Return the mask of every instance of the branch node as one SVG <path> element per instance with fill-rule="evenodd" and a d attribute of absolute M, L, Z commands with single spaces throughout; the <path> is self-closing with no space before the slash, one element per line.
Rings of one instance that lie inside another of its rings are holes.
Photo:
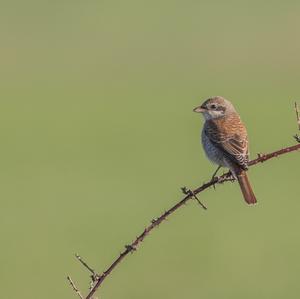
<path fill-rule="evenodd" d="M 259 158 L 263 158 L 265 155 L 266 154 L 261 153 L 257 153 L 257 157 Z"/>
<path fill-rule="evenodd" d="M 181 187 L 182 192 L 186 195 L 189 195 L 190 198 L 194 198 L 204 210 L 207 210 L 207 207 L 200 201 L 196 195 L 192 190 L 187 188 L 188 187 Z"/>
<path fill-rule="evenodd" d="M 235 180 L 235 179 L 231 172 L 230 171 L 226 173 L 219 177 L 217 177 L 217 182 L 214 184 L 219 183 L 217 184 L 222 184 L 228 181 L 230 182 L 234 182 Z"/>
<path fill-rule="evenodd" d="M 125 247 L 128 252 L 132 252 L 137 250 L 137 248 L 135 246 L 131 245 L 125 245 Z"/>
<path fill-rule="evenodd" d="M 93 283 L 98 280 L 100 276 L 98 275 L 100 274 L 95 274 L 97 273 L 90 275 L 90 277 L 92 281 L 92 283 Z"/>
<path fill-rule="evenodd" d="M 151 221 L 152 224 L 156 224 L 156 223 L 158 220 L 158 218 L 153 218 Z"/>

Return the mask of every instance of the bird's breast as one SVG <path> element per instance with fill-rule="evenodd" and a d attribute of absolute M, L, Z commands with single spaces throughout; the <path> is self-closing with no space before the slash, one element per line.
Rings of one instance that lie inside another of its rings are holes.
<path fill-rule="evenodd" d="M 203 128 L 201 136 L 202 142 L 202 143 L 205 153 L 209 160 L 218 165 L 222 166 L 227 167 L 227 163 L 225 163 L 224 158 L 224 156 L 221 150 L 213 144 L 207 136 L 204 129 Z"/>

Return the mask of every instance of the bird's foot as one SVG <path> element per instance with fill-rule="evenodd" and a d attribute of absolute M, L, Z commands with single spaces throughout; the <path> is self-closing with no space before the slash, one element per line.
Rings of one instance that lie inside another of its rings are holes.
<path fill-rule="evenodd" d="M 221 167 L 222 166 L 218 166 L 217 170 L 215 171 L 212 177 L 210 182 L 211 182 L 214 189 L 216 189 L 216 187 L 215 186 L 218 181 L 216 178 L 217 178 L 217 174 L 219 170 Z"/>

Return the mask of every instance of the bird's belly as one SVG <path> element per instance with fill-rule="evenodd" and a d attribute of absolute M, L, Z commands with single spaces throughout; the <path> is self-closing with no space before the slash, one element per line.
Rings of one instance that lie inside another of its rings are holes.
<path fill-rule="evenodd" d="M 202 132 L 202 144 L 207 157 L 210 160 L 214 163 L 221 166 L 226 167 L 228 167 L 224 157 L 224 153 L 211 142 L 204 132 Z"/>

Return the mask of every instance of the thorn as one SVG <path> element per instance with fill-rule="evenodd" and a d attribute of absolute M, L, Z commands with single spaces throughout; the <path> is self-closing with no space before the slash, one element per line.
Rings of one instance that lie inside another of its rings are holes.
<path fill-rule="evenodd" d="M 185 187 L 181 187 L 181 190 L 183 194 L 188 195 L 189 193 L 188 189 L 186 188 L 188 187 L 183 186 Z"/>
<path fill-rule="evenodd" d="M 151 221 L 152 224 L 155 224 L 158 220 L 158 218 L 153 218 Z"/>
<path fill-rule="evenodd" d="M 300 143 L 300 136 L 297 134 L 293 136 L 295 140 L 299 143 Z"/>
<path fill-rule="evenodd" d="M 125 248 L 130 252 L 138 250 L 135 248 L 137 247 L 135 247 L 131 245 L 125 245 Z"/>
<path fill-rule="evenodd" d="M 204 210 L 207 210 L 207 207 L 200 201 L 196 195 L 191 189 L 186 189 L 188 188 L 185 187 L 181 188 L 184 193 L 184 194 L 188 195 L 196 200 L 197 200 L 197 201 Z"/>
<path fill-rule="evenodd" d="M 95 274 L 90 275 L 90 277 L 93 283 L 94 282 L 95 282 L 99 279 L 100 275 L 95 273 Z"/>

